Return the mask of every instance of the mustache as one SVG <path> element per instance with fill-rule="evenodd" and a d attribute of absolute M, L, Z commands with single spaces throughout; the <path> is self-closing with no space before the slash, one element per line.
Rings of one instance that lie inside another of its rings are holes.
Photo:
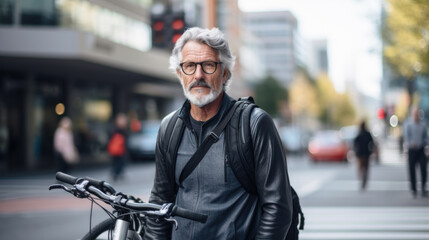
<path fill-rule="evenodd" d="M 190 91 L 192 87 L 196 87 L 199 86 L 203 87 L 207 87 L 211 89 L 212 89 L 212 86 L 206 82 L 202 79 L 198 80 L 197 80 L 191 83 L 188 87 L 188 91 Z"/>

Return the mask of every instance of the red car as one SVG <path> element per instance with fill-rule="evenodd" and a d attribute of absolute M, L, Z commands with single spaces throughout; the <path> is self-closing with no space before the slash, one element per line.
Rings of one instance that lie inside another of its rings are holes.
<path fill-rule="evenodd" d="M 342 139 L 338 131 L 332 130 L 328 130 L 324 131 L 321 131 L 315 134 L 311 139 L 308 145 L 308 152 L 311 160 L 315 162 L 320 161 L 347 162 L 347 155 L 348 149 L 346 143 Z"/>

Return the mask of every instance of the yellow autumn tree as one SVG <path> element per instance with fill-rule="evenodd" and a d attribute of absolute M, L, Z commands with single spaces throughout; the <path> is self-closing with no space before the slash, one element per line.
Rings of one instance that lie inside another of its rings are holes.
<path fill-rule="evenodd" d="M 386 17 L 383 32 L 383 36 L 384 44 L 383 55 L 386 61 L 391 67 L 394 72 L 402 76 L 408 80 L 407 88 L 410 100 L 412 100 L 414 91 L 412 85 L 412 83 L 417 75 L 425 75 L 429 74 L 429 5 L 427 0 L 385 0 Z M 413 102 L 408 103 L 413 105 Z"/>
<path fill-rule="evenodd" d="M 317 118 L 319 114 L 320 109 L 318 103 L 316 88 L 304 74 L 299 73 L 292 83 L 289 88 L 289 105 L 292 113 L 297 119 L 308 118 L 306 117 L 313 118 Z"/>
<path fill-rule="evenodd" d="M 316 79 L 317 93 L 317 101 L 319 105 L 319 117 L 320 121 L 328 127 L 339 127 L 349 125 L 354 123 L 356 116 L 356 112 L 348 94 L 346 93 L 341 94 L 336 91 L 332 83 L 327 74 L 322 74 Z"/>

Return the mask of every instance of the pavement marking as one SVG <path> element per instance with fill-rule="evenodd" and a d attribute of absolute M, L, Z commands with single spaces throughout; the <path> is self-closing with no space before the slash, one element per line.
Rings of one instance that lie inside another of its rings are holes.
<path fill-rule="evenodd" d="M 305 217 L 305 229 L 300 232 L 300 239 L 304 240 L 308 239 L 351 240 L 387 239 L 396 240 L 412 240 L 429 239 L 429 208 L 425 207 L 307 207 L 304 209 Z"/>
<path fill-rule="evenodd" d="M 309 171 L 300 171 L 298 176 L 291 172 L 289 174 L 291 183 L 298 192 L 300 199 L 315 192 L 321 188 L 325 183 L 335 178 L 338 173 L 336 170 L 327 170 L 321 174 L 320 171 L 311 170 Z M 314 176 L 315 173 L 319 173 L 316 179 Z"/>
<path fill-rule="evenodd" d="M 366 191 L 409 191 L 409 181 L 383 181 L 369 180 Z M 356 180 L 342 180 L 340 181 L 333 181 L 323 187 L 323 190 L 332 191 L 359 191 L 361 185 L 360 181 Z"/>

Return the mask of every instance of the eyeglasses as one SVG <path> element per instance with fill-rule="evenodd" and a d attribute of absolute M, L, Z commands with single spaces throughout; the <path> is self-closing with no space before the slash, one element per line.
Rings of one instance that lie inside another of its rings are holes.
<path fill-rule="evenodd" d="M 186 75 L 190 75 L 194 74 L 197 68 L 197 65 L 201 65 L 203 72 L 207 74 L 212 74 L 217 70 L 217 66 L 218 64 L 222 64 L 222 62 L 209 61 L 205 61 L 203 62 L 196 63 L 194 62 L 185 62 L 180 64 L 182 70 Z"/>

